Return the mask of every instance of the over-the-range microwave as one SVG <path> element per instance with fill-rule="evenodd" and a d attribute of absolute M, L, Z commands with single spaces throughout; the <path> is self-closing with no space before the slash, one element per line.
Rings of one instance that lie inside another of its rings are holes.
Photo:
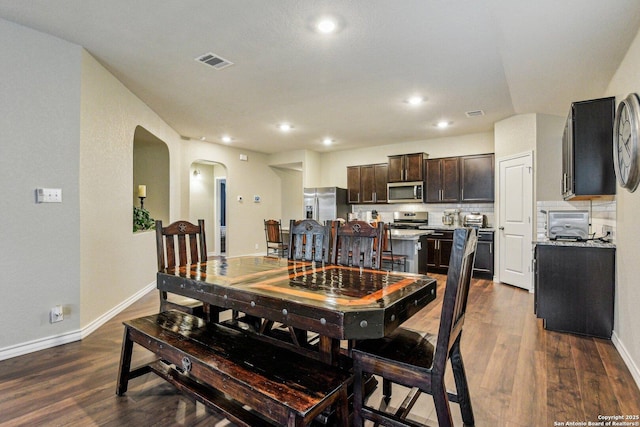
<path fill-rule="evenodd" d="M 414 181 L 412 182 L 398 182 L 388 183 L 387 185 L 388 195 L 387 193 L 388 203 L 402 203 L 423 202 L 423 181 Z"/>

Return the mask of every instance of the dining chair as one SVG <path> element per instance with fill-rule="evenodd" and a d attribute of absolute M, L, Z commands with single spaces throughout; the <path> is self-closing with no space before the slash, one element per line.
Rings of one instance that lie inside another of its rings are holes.
<path fill-rule="evenodd" d="M 198 225 L 182 220 L 174 222 L 164 228 L 161 220 L 155 221 L 158 272 L 168 268 L 183 266 L 195 263 L 207 261 L 206 238 L 205 234 L 204 219 L 198 219 Z M 160 312 L 172 309 L 178 310 L 201 317 L 205 315 L 203 305 L 200 301 L 184 297 L 172 296 L 170 300 L 167 292 L 160 290 Z"/>
<path fill-rule="evenodd" d="M 330 223 L 323 225 L 312 219 L 296 220 L 290 220 L 289 233 L 288 258 L 292 260 L 300 260 L 322 262 L 328 263 L 329 259 L 331 232 Z"/>
<path fill-rule="evenodd" d="M 380 269 L 381 263 L 381 257 L 376 255 L 381 253 L 384 222 L 379 222 L 375 227 L 364 221 L 355 220 L 348 222 L 341 226 L 338 226 L 333 240 L 332 263 L 335 264 L 376 269 Z"/>
<path fill-rule="evenodd" d="M 385 264 L 389 266 L 389 270 L 393 271 L 395 266 L 397 265 L 402 267 L 402 271 L 406 272 L 406 267 L 408 255 L 397 254 L 393 252 L 393 243 L 391 237 L 391 231 L 389 225 L 385 223 L 382 244 L 382 256 L 381 260 L 383 269 Z"/>
<path fill-rule="evenodd" d="M 267 257 L 272 253 L 280 257 L 284 257 L 287 253 L 288 245 L 284 240 L 280 220 L 268 219 L 270 220 L 264 220 L 264 225 L 267 249 Z"/>
<path fill-rule="evenodd" d="M 328 263 L 329 259 L 329 254 L 331 231 L 331 227 L 330 223 L 323 225 L 312 219 L 295 220 L 291 219 L 289 225 L 288 259 L 299 261 L 311 261 Z M 288 330 L 289 338 L 295 345 L 299 346 L 307 344 L 312 345 L 316 343 L 318 338 L 317 334 L 310 334 L 306 331 L 291 327 L 287 325 L 273 322 L 267 319 L 263 320 L 259 330 L 261 334 L 272 335 L 283 329 Z"/>
<path fill-rule="evenodd" d="M 437 339 L 431 334 L 402 327 L 397 328 L 388 336 L 380 339 L 359 341 L 351 352 L 354 365 L 354 426 L 362 426 L 365 419 L 386 425 L 402 426 L 416 426 L 421 424 L 406 419 L 421 392 L 432 394 L 439 426 L 448 427 L 453 425 L 449 401 L 459 404 L 464 424 L 474 426 L 474 417 L 460 347 L 460 343 L 477 242 L 476 230 L 471 228 L 459 228 L 454 231 L 453 246 L 445 288 Z M 411 388 L 410 393 L 396 412 L 390 413 L 364 404 L 364 379 L 369 373 L 383 378 L 383 394 L 385 403 L 389 403 L 393 382 Z M 457 393 L 447 391 L 444 378 L 448 359 L 450 360 Z"/>

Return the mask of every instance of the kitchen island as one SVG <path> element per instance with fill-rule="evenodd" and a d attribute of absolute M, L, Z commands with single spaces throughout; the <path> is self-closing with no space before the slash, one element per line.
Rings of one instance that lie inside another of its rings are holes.
<path fill-rule="evenodd" d="M 406 269 L 407 272 L 415 273 L 419 273 L 419 255 L 421 251 L 427 251 L 426 245 L 422 245 L 420 239 L 422 236 L 426 236 L 433 233 L 433 230 L 411 229 L 391 229 L 390 234 L 394 255 L 403 255 L 407 256 Z"/>

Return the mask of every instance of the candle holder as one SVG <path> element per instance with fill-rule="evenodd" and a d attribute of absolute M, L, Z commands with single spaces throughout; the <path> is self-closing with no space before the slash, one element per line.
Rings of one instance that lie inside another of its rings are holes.
<path fill-rule="evenodd" d="M 139 197 L 140 201 L 140 205 L 141 209 L 144 209 L 144 199 L 146 198 L 141 196 Z"/>

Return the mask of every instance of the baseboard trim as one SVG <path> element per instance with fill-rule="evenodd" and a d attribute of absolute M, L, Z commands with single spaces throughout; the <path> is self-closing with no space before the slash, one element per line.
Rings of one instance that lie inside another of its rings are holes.
<path fill-rule="evenodd" d="M 66 333 L 38 339 L 18 344 L 0 349 L 0 361 L 65 344 L 81 340 L 89 335 L 118 314 L 152 290 L 156 288 L 156 282 L 154 281 L 136 293 L 102 315 L 90 323 L 85 327 L 78 330 L 65 332 Z"/>
<path fill-rule="evenodd" d="M 624 344 L 617 335 L 615 331 L 614 331 L 611 338 L 612 342 L 618 351 L 629 370 L 637 385 L 640 389 L 640 370 L 631 356 L 627 350 Z"/>
<path fill-rule="evenodd" d="M 105 323 L 127 308 L 152 290 L 156 288 L 156 282 L 154 281 L 149 284 L 133 295 L 90 323 L 81 330 L 81 339 L 85 338 Z"/>

